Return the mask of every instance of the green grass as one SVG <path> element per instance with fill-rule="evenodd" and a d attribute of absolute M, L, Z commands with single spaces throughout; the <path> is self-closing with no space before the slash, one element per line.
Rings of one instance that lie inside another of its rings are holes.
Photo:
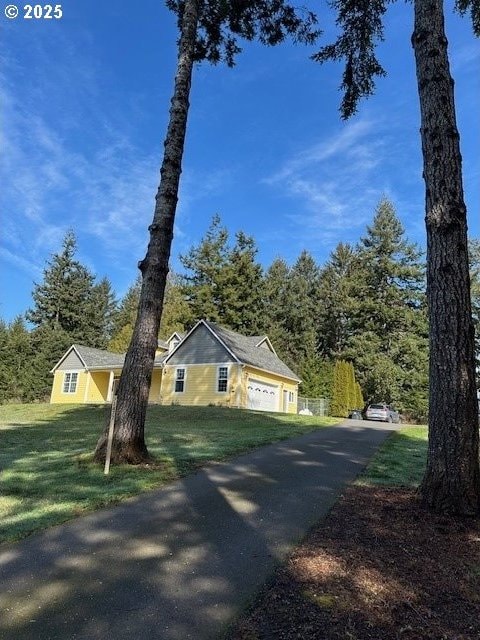
<path fill-rule="evenodd" d="M 412 487 L 418 486 L 424 474 L 427 454 L 427 427 L 406 427 L 397 432 L 393 432 L 377 452 L 357 482 L 364 484 L 398 485 Z"/>
<path fill-rule="evenodd" d="M 0 542 L 16 540 L 34 532 L 145 491 L 161 486 L 213 460 L 221 460 L 266 444 L 305 433 L 338 421 L 333 419 L 281 414 L 256 413 L 250 411 L 209 407 L 151 406 L 147 414 L 146 435 L 148 447 L 159 463 L 153 468 L 124 466 L 112 467 L 109 476 L 104 476 L 102 467 L 92 463 L 92 454 L 97 440 L 108 418 L 106 407 L 31 404 L 0 406 Z"/>

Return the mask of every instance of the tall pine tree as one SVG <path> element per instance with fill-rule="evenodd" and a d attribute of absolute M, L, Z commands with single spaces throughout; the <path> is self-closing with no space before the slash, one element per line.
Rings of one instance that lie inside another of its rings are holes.
<path fill-rule="evenodd" d="M 75 257 L 76 249 L 76 237 L 70 230 L 64 238 L 61 252 L 53 255 L 44 271 L 43 282 L 35 284 L 32 295 L 34 303 L 34 307 L 26 312 L 26 319 L 36 327 L 48 326 L 63 330 L 69 335 L 72 342 L 79 342 L 89 345 L 97 339 L 92 336 L 92 327 L 94 323 L 95 311 L 93 303 L 94 277 Z"/>
<path fill-rule="evenodd" d="M 215 215 L 205 235 L 197 246 L 192 247 L 187 254 L 180 257 L 181 262 L 187 272 L 184 278 L 184 293 L 191 311 L 191 316 L 194 321 L 205 319 L 221 323 L 225 305 L 224 301 L 225 293 L 224 289 L 226 272 L 229 258 L 228 242 L 229 238 L 227 230 L 222 224 L 219 216 Z"/>
<path fill-rule="evenodd" d="M 192 313 L 185 296 L 182 284 L 182 278 L 176 273 L 170 272 L 167 279 L 162 317 L 159 333 L 160 337 L 167 340 L 174 332 L 182 333 L 192 326 Z"/>
<path fill-rule="evenodd" d="M 230 245 L 228 232 L 221 222 L 220 217 L 216 215 L 205 235 L 197 246 L 192 247 L 188 253 L 180 258 L 187 271 L 183 278 L 184 283 L 183 290 L 192 321 L 205 319 L 217 322 L 233 330 L 252 335 L 260 331 L 263 323 L 263 313 L 264 299 L 262 290 L 263 276 L 262 269 L 256 259 L 257 249 L 254 239 L 241 231 L 237 232 L 234 247 Z"/>
<path fill-rule="evenodd" d="M 454 86 L 449 63 L 443 0 L 413 0 L 414 28 L 411 40 L 414 51 L 420 112 L 420 131 L 425 187 L 425 216 L 427 236 L 427 293 L 429 321 L 429 442 L 426 473 L 422 482 L 421 491 L 424 504 L 438 511 L 465 515 L 480 514 L 480 479 L 478 407 L 475 379 L 475 348 L 471 301 L 467 241 L 467 215 L 462 182 L 462 161 L 455 109 Z M 320 62 L 342 60 L 345 64 L 342 87 L 344 93 L 341 108 L 342 117 L 347 118 L 356 112 L 360 98 L 374 93 L 375 77 L 386 74 L 376 56 L 376 44 L 384 38 L 383 20 L 388 4 L 387 0 L 360 3 L 349 0 L 336 0 L 332 4 L 337 13 L 338 36 L 335 42 L 324 47 L 314 58 Z M 454 6 L 461 14 L 470 13 L 475 35 L 480 36 L 480 2 L 476 0 L 457 0 Z"/>
<path fill-rule="evenodd" d="M 90 315 L 91 321 L 89 325 L 90 333 L 87 339 L 89 346 L 105 349 L 112 336 L 114 324 L 115 315 L 117 308 L 117 301 L 111 283 L 105 276 L 100 282 L 92 287 L 90 298 L 90 304 L 91 310 Z"/>
<path fill-rule="evenodd" d="M 303 251 L 291 269 L 288 276 L 285 304 L 288 311 L 286 315 L 285 329 L 288 340 L 287 345 L 287 362 L 295 363 L 297 371 L 301 378 L 304 365 L 317 353 L 317 329 L 316 314 L 319 302 L 319 269 L 312 256 L 307 251 Z"/>
<path fill-rule="evenodd" d="M 118 353 L 124 353 L 128 347 L 132 336 L 137 313 L 141 284 L 139 276 L 132 286 L 131 285 L 120 302 L 113 316 L 112 323 L 112 334 L 107 346 L 109 350 Z"/>
<path fill-rule="evenodd" d="M 168 126 L 164 144 L 164 155 L 160 172 L 161 176 L 152 223 L 149 227 L 150 238 L 146 256 L 139 264 L 142 275 L 142 286 L 137 318 L 131 342 L 127 352 L 119 386 L 113 445 L 112 461 L 136 464 L 149 460 L 144 434 L 145 419 L 169 264 L 188 116 L 190 92 L 194 63 L 206 60 L 215 63 L 223 60 L 233 66 L 235 55 L 240 52 L 238 38 L 254 39 L 271 46 L 281 43 L 290 35 L 297 41 L 312 43 L 318 34 L 314 29 L 316 18 L 311 12 L 299 11 L 285 1 L 249 0 L 245 2 L 214 2 L 198 0 L 168 0 L 166 5 L 178 15 L 179 32 L 177 67 Z M 106 431 L 98 441 L 95 456 L 100 462 L 106 456 Z"/>
<path fill-rule="evenodd" d="M 424 414 L 427 394 L 427 362 L 428 354 L 424 270 L 419 249 L 406 239 L 404 229 L 391 203 L 383 198 L 377 207 L 372 224 L 367 227 L 367 233 L 361 240 L 357 250 L 357 261 L 354 278 L 350 282 L 350 294 L 353 299 L 350 305 L 349 336 L 344 355 L 353 362 L 368 400 L 398 403 L 402 410 L 417 415 Z M 412 383 L 416 384 L 416 392 L 412 395 Z"/>
<path fill-rule="evenodd" d="M 21 316 L 17 316 L 8 326 L 3 338 L 4 343 L 2 351 L 3 367 L 8 378 L 4 381 L 4 387 L 3 394 L 5 399 L 18 402 L 26 402 L 32 400 L 35 396 L 32 388 L 33 378 L 31 365 L 33 353 L 30 335 Z"/>
<path fill-rule="evenodd" d="M 51 385 L 50 370 L 69 346 L 73 343 L 80 343 L 90 347 L 105 348 L 111 335 L 116 303 L 110 282 L 105 277 L 97 284 L 94 277 L 87 268 L 75 258 L 77 242 L 73 231 L 68 231 L 64 238 L 61 251 L 53 255 L 44 271 L 43 281 L 34 285 L 33 296 L 34 305 L 26 314 L 27 320 L 33 324 L 34 328 L 30 335 L 33 349 L 32 356 L 28 365 L 34 373 L 30 387 L 31 391 L 30 399 L 44 399 L 49 396 Z"/>
<path fill-rule="evenodd" d="M 278 257 L 272 263 L 265 273 L 263 284 L 263 292 L 266 303 L 264 307 L 264 312 L 261 327 L 261 332 L 267 333 L 279 357 L 285 360 L 289 360 L 288 349 L 288 345 L 289 339 L 287 330 L 289 307 L 287 300 L 288 294 L 288 282 L 290 270 L 286 262 L 283 258 Z M 292 365 L 296 364 L 289 361 L 288 364 Z"/>
<path fill-rule="evenodd" d="M 352 332 L 351 320 L 357 300 L 355 294 L 355 278 L 360 277 L 358 266 L 358 255 L 354 248 L 346 243 L 340 243 L 332 253 L 320 273 L 319 300 L 316 316 L 318 324 L 318 343 L 319 353 L 325 358 L 334 359 L 343 355 Z"/>
<path fill-rule="evenodd" d="M 236 243 L 228 253 L 228 261 L 222 281 L 222 323 L 233 330 L 248 335 L 258 334 L 261 328 L 264 306 L 264 298 L 262 289 L 263 277 L 263 271 L 256 259 L 257 249 L 254 238 L 241 231 L 236 234 Z"/>
<path fill-rule="evenodd" d="M 0 404 L 5 403 L 9 398 L 9 393 L 10 375 L 8 359 L 8 341 L 9 331 L 6 322 L 0 318 Z"/>

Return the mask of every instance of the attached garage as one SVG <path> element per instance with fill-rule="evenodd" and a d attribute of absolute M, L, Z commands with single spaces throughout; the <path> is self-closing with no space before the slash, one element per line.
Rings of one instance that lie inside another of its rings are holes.
<path fill-rule="evenodd" d="M 247 398 L 248 399 L 247 408 L 262 411 L 269 411 L 274 412 L 279 411 L 280 390 L 278 385 L 272 385 L 253 379 L 248 380 L 247 393 L 248 391 Z"/>

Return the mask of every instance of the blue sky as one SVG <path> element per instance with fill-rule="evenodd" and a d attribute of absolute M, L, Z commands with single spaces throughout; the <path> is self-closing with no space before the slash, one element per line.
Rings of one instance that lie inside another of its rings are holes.
<path fill-rule="evenodd" d="M 137 276 L 137 261 L 144 256 L 157 186 L 176 58 L 176 21 L 159 0 L 141 0 L 135 3 L 66 0 L 61 21 L 0 19 L 4 45 L 1 55 L 2 151 L 2 231 L 0 241 L 1 317 L 8 320 L 30 307 L 33 282 L 41 280 L 46 261 L 59 249 L 66 230 L 72 228 L 78 237 L 78 258 L 100 278 L 107 275 L 120 297 Z M 289 44 L 271 50 L 252 43 L 245 46 L 235 68 L 198 66 L 194 73 L 189 122 L 171 266 L 179 270 L 178 256 L 201 238 L 216 212 L 232 234 L 240 229 L 256 237 L 261 263 L 267 267 L 277 255 L 293 263 L 302 249 L 308 249 L 321 264 L 340 241 L 358 241 L 382 196 L 391 198 L 410 238 L 424 246 L 424 189 L 421 173 L 418 102 L 411 45 L 412 4 L 399 2 L 388 10 L 385 41 L 378 52 L 389 76 L 378 81 L 376 95 L 361 104 L 358 114 L 346 123 L 339 118 L 341 68 L 334 63 L 322 67 L 308 60 L 311 49 Z M 469 21 L 453 14 L 447 1 L 447 27 L 464 166 L 464 184 L 471 236 L 479 237 L 479 147 L 480 45 L 473 37 Z M 331 16 L 322 22 L 326 42 L 333 33 Z"/>

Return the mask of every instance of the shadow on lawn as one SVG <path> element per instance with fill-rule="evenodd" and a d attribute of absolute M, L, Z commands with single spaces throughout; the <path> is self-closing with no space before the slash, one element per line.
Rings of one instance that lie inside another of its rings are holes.
<path fill-rule="evenodd" d="M 157 487 L 197 469 L 211 460 L 227 458 L 277 439 L 287 438 L 301 431 L 297 417 L 278 417 L 239 410 L 208 407 L 150 406 L 147 414 L 146 437 L 149 448 L 160 464 L 152 468 L 112 467 L 110 476 L 104 477 L 102 466 L 92 464 L 92 455 L 97 441 L 108 419 L 109 407 L 53 407 L 32 405 L 31 411 L 40 415 L 28 423 L 28 406 L 11 409 L 13 421 L 1 429 L 0 476 L 2 495 L 0 506 L 2 513 L 0 524 L 0 541 L 21 537 L 50 525 L 63 522 L 84 512 L 112 504 L 137 493 Z"/>
<path fill-rule="evenodd" d="M 106 419 L 107 411 L 106 407 L 67 407 L 52 415 L 42 415 L 30 422 L 11 422 L 0 427 L 2 445 L 0 453 L 0 482 L 2 493 L 0 500 L 3 516 L 0 523 L 0 540 L 7 540 L 11 537 L 23 536 L 50 524 L 63 521 L 83 511 L 96 495 L 100 502 L 106 483 L 94 480 L 94 476 L 100 476 L 96 469 L 85 467 L 82 463 L 82 458 L 91 451 Z"/>
<path fill-rule="evenodd" d="M 0 579 L 4 588 L 0 601 L 0 610 L 9 614 L 0 620 L 0 637 L 14 637 L 18 640 L 47 637 L 53 640 L 74 637 L 80 640 L 103 638 L 131 639 L 136 636 L 161 640 L 214 639 L 306 530 L 329 509 L 343 483 L 356 476 L 387 431 L 359 427 L 348 430 L 333 428 L 260 449 L 229 464 L 214 464 L 157 492 L 149 493 L 111 510 L 105 510 L 4 548 L 0 556 Z M 183 459 L 194 461 L 188 448 L 182 452 Z"/>

